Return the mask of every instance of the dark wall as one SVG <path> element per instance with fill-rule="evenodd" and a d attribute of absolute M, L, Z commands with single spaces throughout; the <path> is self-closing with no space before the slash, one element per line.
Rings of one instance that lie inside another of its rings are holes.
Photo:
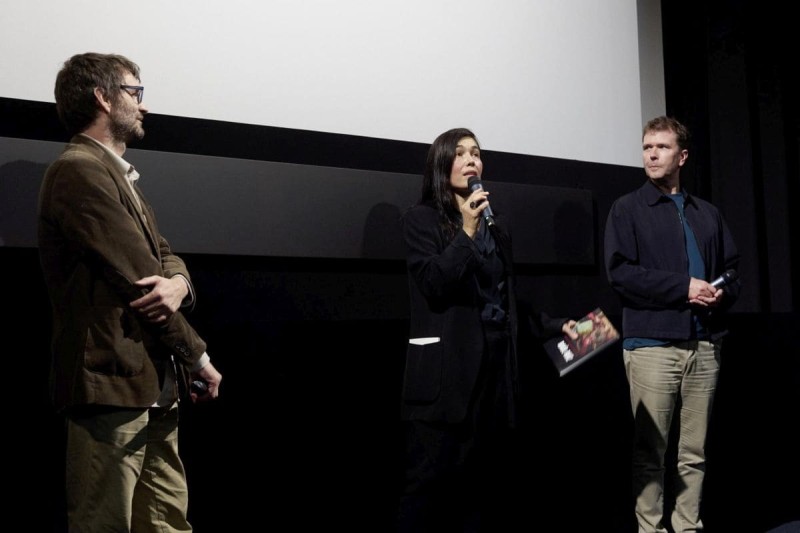
<path fill-rule="evenodd" d="M 800 475 L 800 454 L 786 433 L 788 420 L 800 420 L 800 370 L 796 347 L 790 339 L 800 324 L 800 286 L 797 275 L 800 264 L 800 211 L 794 207 L 800 191 L 800 85 L 796 76 L 797 32 L 793 11 L 785 3 L 772 0 L 705 0 L 662 1 L 667 112 L 685 122 L 693 130 L 694 144 L 686 170 L 682 174 L 693 191 L 715 203 L 725 215 L 742 253 L 741 274 L 747 287 L 737 308 L 751 312 L 733 314 L 733 334 L 726 342 L 720 386 L 709 441 L 708 481 L 705 499 L 706 509 L 723 527 L 714 531 L 761 531 L 800 518 L 800 489 L 790 481 Z M 769 457 L 771 464 L 746 467 L 754 456 Z"/>
<path fill-rule="evenodd" d="M 741 273 L 748 286 L 739 308 L 759 312 L 796 312 L 800 301 L 800 287 L 794 274 L 800 267 L 800 212 L 791 206 L 800 193 L 800 110 L 797 97 L 800 92 L 800 83 L 794 73 L 797 47 L 794 17 L 787 6 L 773 0 L 715 0 L 700 2 L 679 0 L 662 2 L 664 38 L 667 111 L 686 123 L 693 130 L 694 144 L 684 175 L 689 186 L 698 194 L 710 200 L 723 211 L 743 253 Z"/>

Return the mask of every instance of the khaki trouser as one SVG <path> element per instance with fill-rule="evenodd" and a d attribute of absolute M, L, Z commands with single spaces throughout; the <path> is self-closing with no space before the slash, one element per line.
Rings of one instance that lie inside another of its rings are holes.
<path fill-rule="evenodd" d="M 671 519 L 675 533 L 704 530 L 700 515 L 700 506 L 705 469 L 705 441 L 720 365 L 720 344 L 706 341 L 685 341 L 662 346 L 645 347 L 623 352 L 629 384 L 634 417 L 633 484 L 640 533 L 666 533 L 663 523 L 665 455 L 673 417 L 678 416 L 679 432 L 677 458 L 677 478 L 674 510 Z"/>
<path fill-rule="evenodd" d="M 69 531 L 73 533 L 96 532 L 180 532 L 192 531 L 187 519 L 188 497 L 184 469 L 178 454 L 178 409 L 175 403 L 171 408 L 125 409 L 106 407 L 84 407 L 69 414 L 67 420 L 66 490 Z"/>

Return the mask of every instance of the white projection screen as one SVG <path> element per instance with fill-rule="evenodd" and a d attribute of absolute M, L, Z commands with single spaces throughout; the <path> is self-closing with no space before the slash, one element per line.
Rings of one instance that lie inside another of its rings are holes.
<path fill-rule="evenodd" d="M 65 58 L 86 51 L 122 53 L 141 65 L 146 104 L 152 113 L 425 143 L 449 127 L 464 126 L 478 132 L 483 147 L 489 150 L 626 166 L 640 166 L 639 140 L 642 123 L 665 109 L 659 2 L 652 0 L 505 0 L 489 1 L 410 0 L 390 3 L 377 0 L 169 0 L 140 0 L 130 3 L 77 0 L 11 0 L 4 3 L 0 26 L 0 97 L 52 103 L 54 78 Z"/>

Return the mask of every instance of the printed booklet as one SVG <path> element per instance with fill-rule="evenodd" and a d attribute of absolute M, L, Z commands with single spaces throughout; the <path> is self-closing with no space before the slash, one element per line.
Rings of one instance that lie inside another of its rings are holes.
<path fill-rule="evenodd" d="M 578 366 L 610 346 L 619 339 L 619 333 L 601 309 L 597 308 L 579 320 L 572 331 L 572 335 L 565 334 L 552 338 L 544 343 L 544 348 L 561 376 L 563 376 Z"/>

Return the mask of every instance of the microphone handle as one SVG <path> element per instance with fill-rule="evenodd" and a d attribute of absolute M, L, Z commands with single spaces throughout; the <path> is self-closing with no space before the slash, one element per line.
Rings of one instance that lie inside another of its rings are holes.
<path fill-rule="evenodd" d="M 482 212 L 483 217 L 488 226 L 492 226 L 495 224 L 493 212 L 492 211 L 490 205 L 487 205 L 485 209 Z M 481 180 L 470 178 L 468 185 L 471 191 L 473 192 L 477 190 L 484 190 L 480 181 Z"/>

